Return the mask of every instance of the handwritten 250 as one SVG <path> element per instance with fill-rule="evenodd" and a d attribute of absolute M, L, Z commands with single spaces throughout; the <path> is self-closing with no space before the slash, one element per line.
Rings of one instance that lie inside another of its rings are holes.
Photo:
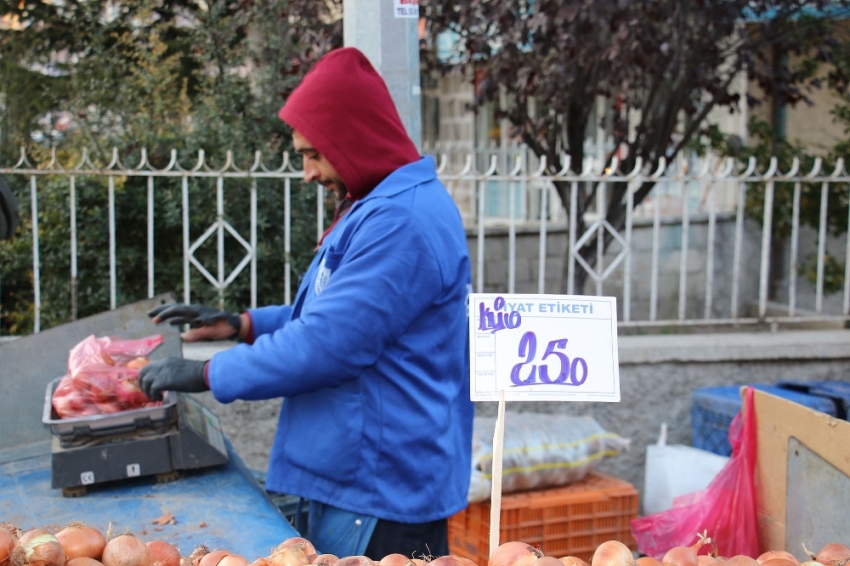
<path fill-rule="evenodd" d="M 540 359 L 540 364 L 536 364 L 537 344 L 537 337 L 533 331 L 528 331 L 521 338 L 518 349 L 518 355 L 526 360 L 513 366 L 510 378 L 514 386 L 528 386 L 538 384 L 560 384 L 568 386 L 581 386 L 588 378 L 588 367 L 586 362 L 583 358 L 575 357 L 571 360 L 562 350 L 566 349 L 568 339 L 564 338 L 550 341 Z M 559 373 L 550 376 L 550 369 Z"/>

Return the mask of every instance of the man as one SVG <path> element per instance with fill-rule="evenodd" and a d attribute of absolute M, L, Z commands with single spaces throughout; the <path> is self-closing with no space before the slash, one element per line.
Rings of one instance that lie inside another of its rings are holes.
<path fill-rule="evenodd" d="M 235 315 L 200 306 L 170 305 L 151 312 L 156 321 L 193 324 L 184 340 L 241 338 L 244 342 L 201 363 L 175 358 L 150 364 L 140 372 L 141 387 L 153 399 L 165 390 L 202 391 L 208 387 L 220 402 L 284 397 L 266 480 L 267 490 L 298 495 L 310 501 L 308 537 L 320 552 L 341 556 L 365 555 L 375 560 L 396 552 L 411 556 L 448 554 L 446 518 L 465 507 L 471 467 L 472 404 L 469 397 L 466 301 L 470 279 L 467 243 L 457 207 L 438 180 L 432 158 L 421 158 L 402 125 L 384 82 L 360 51 L 349 47 L 328 53 L 305 77 L 278 115 L 293 128 L 293 146 L 303 157 L 305 178 L 345 196 L 332 226 L 325 232 L 292 306 L 270 306 Z"/>

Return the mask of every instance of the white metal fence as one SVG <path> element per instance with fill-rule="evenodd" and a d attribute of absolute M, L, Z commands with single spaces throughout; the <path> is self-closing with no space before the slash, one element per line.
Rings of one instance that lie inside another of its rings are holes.
<path fill-rule="evenodd" d="M 825 302 L 825 258 L 830 239 L 827 232 L 827 207 L 831 193 L 841 193 L 842 215 L 850 215 L 845 193 L 850 178 L 840 159 L 832 171 L 824 171 L 819 158 L 810 171 L 801 171 L 797 159 L 786 173 L 779 170 L 775 158 L 763 168 L 754 159 L 742 164 L 729 160 L 680 160 L 669 165 L 663 162 L 650 171 L 639 163 L 629 172 L 619 171 L 617 161 L 598 171 L 591 158 L 576 172 L 567 163 L 560 172 L 551 170 L 545 162 L 530 158 L 527 151 L 483 152 L 461 156 L 449 151 L 436 156 L 439 176 L 457 203 L 474 244 L 473 286 L 479 292 L 494 288 L 516 293 L 518 231 L 537 235 L 537 293 L 575 293 L 574 276 L 579 269 L 589 273 L 587 291 L 602 295 L 607 281 L 616 278 L 621 326 L 639 326 L 756 323 L 760 322 L 845 321 L 850 319 L 850 240 L 842 236 L 839 243 L 844 266 L 842 302 Z M 28 179 L 32 227 L 32 272 L 36 333 L 40 328 L 41 293 L 39 232 L 52 228 L 39 224 L 39 179 L 47 175 L 68 179 L 71 266 L 68 280 L 73 289 L 77 278 L 77 237 L 87 227 L 78 225 L 75 182 L 81 175 L 106 179 L 109 214 L 109 271 L 111 308 L 117 307 L 116 276 L 115 178 L 140 177 L 147 179 L 147 295 L 156 294 L 154 222 L 154 196 L 159 178 L 181 178 L 182 192 L 184 298 L 190 300 L 190 272 L 194 268 L 220 293 L 238 277 L 250 277 L 251 305 L 265 304 L 257 292 L 257 206 L 262 206 L 263 192 L 257 190 L 257 179 L 279 179 L 284 192 L 285 302 L 290 303 L 292 218 L 290 214 L 291 180 L 303 178 L 284 154 L 281 166 L 268 169 L 258 152 L 251 167 L 239 169 L 229 151 L 222 168 L 210 168 L 202 151 L 192 168 L 183 168 L 172 150 L 170 163 L 162 169 L 153 168 L 143 150 L 139 164 L 129 167 L 122 164 L 115 149 L 107 166 L 95 166 L 84 151 L 80 163 L 64 167 L 54 156 L 49 163 L 34 166 L 22 150 L 20 160 L 13 166 L 0 168 L 0 174 Z M 779 186 L 793 188 L 785 300 L 779 313 L 770 309 L 769 286 L 775 190 Z M 816 274 L 811 308 L 803 312 L 798 303 L 801 255 L 801 186 L 820 185 L 820 214 L 816 229 Z M 216 180 L 217 218 L 198 239 L 189 237 L 189 184 L 203 178 Z M 678 291 L 666 292 L 659 285 L 661 224 L 679 226 Z M 224 202 L 224 186 L 235 179 L 250 180 L 250 231 L 242 235 L 228 222 Z M 494 227 L 506 234 L 508 267 L 504 281 L 486 281 L 487 248 Z M 621 230 L 605 221 L 609 184 L 628 183 L 626 224 Z M 586 183 L 598 184 L 595 202 L 585 215 L 586 232 L 577 234 L 575 212 L 580 185 Z M 636 222 L 651 232 L 650 263 L 633 261 Z M 226 232 L 246 250 L 243 260 L 230 273 L 225 273 L 224 249 Z M 692 265 L 691 223 L 704 222 L 707 230 L 699 266 Z M 608 231 L 620 249 L 615 253 L 598 246 L 592 267 L 581 250 Z M 649 281 L 648 312 L 638 316 L 633 308 L 633 281 Z M 552 267 L 549 232 L 563 232 L 567 251 L 559 267 Z M 203 265 L 194 255 L 199 246 L 214 237 L 218 260 L 213 268 Z M 748 191 L 761 191 L 764 205 L 757 222 L 746 218 L 745 205 Z M 735 225 L 731 249 L 717 250 L 717 225 L 720 218 Z M 717 256 L 731 266 L 726 297 L 717 293 Z M 572 218 L 566 215 L 552 184 L 557 181 L 569 183 Z M 325 197 L 322 186 L 316 186 L 317 236 L 323 231 Z M 757 287 L 755 313 L 744 313 L 742 288 Z M 634 208 L 634 191 L 647 181 L 656 183 L 650 197 Z M 758 246 L 758 268 L 745 261 L 741 251 L 746 244 Z M 755 242 L 747 240 L 745 224 L 756 222 L 760 234 Z M 565 276 L 553 284 L 546 269 L 561 269 Z M 697 314 L 687 305 L 696 295 L 702 307 Z M 699 292 L 693 293 L 695 272 L 700 273 Z M 675 311 L 658 307 L 677 300 Z M 719 310 L 720 300 L 729 302 Z"/>

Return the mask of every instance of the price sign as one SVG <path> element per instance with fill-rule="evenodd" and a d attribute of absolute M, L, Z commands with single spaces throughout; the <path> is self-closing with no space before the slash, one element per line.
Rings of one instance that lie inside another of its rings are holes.
<path fill-rule="evenodd" d="M 589 401 L 616 402 L 620 401 L 616 301 L 615 297 L 599 297 L 556 295 L 485 294 L 472 293 L 469 297 L 471 397 L 472 401 L 499 401 L 500 391 L 505 391 L 505 400 Z"/>

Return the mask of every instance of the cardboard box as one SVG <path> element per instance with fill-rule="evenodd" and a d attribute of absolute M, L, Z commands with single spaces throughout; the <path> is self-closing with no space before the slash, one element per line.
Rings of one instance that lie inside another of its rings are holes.
<path fill-rule="evenodd" d="M 808 558 L 802 548 L 802 544 L 815 553 L 826 542 L 850 543 L 850 514 L 850 423 L 775 396 L 756 390 L 754 396 L 757 431 L 757 455 L 755 477 L 759 537 L 761 550 L 787 550 L 800 560 Z"/>

